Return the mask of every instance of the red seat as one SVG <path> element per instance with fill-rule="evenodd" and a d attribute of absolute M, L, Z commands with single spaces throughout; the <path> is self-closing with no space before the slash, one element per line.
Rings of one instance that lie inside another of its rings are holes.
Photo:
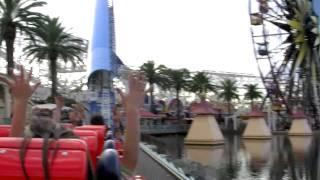
<path fill-rule="evenodd" d="M 117 140 L 115 140 L 115 148 L 118 152 L 120 158 L 123 158 L 124 155 L 123 144 L 121 141 Z"/>
<path fill-rule="evenodd" d="M 73 130 L 74 134 L 78 136 L 87 143 L 89 152 L 90 152 L 91 159 L 93 163 L 93 164 L 96 168 L 97 156 L 99 155 L 97 150 L 98 144 L 98 136 L 97 132 L 89 130 L 81 130 L 77 129 L 79 130 Z"/>
<path fill-rule="evenodd" d="M 11 125 L 0 125 L 0 137 L 9 137 L 10 133 Z"/>
<path fill-rule="evenodd" d="M 53 149 L 57 146 L 53 142 L 50 147 L 49 160 L 49 164 L 51 180 L 87 180 L 87 158 L 86 151 L 87 145 L 83 140 L 75 139 L 61 139 L 58 141 L 59 145 L 55 159 L 51 162 L 53 153 Z M 24 176 L 21 165 L 21 162 L 19 157 L 20 147 L 23 140 L 22 138 L 7 137 L 5 138 L 0 138 L 0 179 L 9 180 L 18 180 L 25 179 Z M 39 138 L 33 138 L 30 143 L 28 147 L 25 159 L 25 165 L 27 173 L 32 180 L 44 180 L 44 175 L 42 165 L 42 149 L 43 139 Z"/>
<path fill-rule="evenodd" d="M 82 126 L 79 126 L 74 129 L 81 130 L 89 130 L 96 131 L 98 134 L 98 154 L 101 154 L 103 149 L 104 142 L 104 138 L 106 131 L 106 127 L 102 125 L 86 125 Z"/>
<path fill-rule="evenodd" d="M 114 140 L 115 142 L 115 148 L 118 149 L 123 149 L 122 144 L 123 143 L 119 140 Z"/>

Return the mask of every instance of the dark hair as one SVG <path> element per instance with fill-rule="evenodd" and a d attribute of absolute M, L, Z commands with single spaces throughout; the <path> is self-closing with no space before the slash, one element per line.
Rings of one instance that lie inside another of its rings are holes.
<path fill-rule="evenodd" d="M 24 139 L 21 145 L 19 156 L 20 156 L 21 163 L 22 169 L 26 179 L 28 180 L 30 179 L 27 173 L 25 165 L 25 158 L 28 146 L 32 138 L 43 138 L 42 153 L 42 168 L 43 166 L 45 180 L 50 180 L 50 175 L 48 163 L 48 154 L 49 148 L 53 142 L 55 142 L 60 139 L 67 138 L 74 138 L 79 139 L 79 137 L 74 134 L 71 130 L 65 128 L 56 122 L 52 120 L 52 118 L 44 116 L 38 116 L 41 115 L 45 115 L 45 113 L 41 112 L 43 113 L 38 113 L 33 117 L 29 127 L 31 132 L 31 134 L 24 136 Z M 88 156 L 89 164 L 88 169 L 89 167 L 88 175 L 95 179 L 95 174 L 92 168 L 92 163 L 89 155 Z M 59 150 L 59 145 L 57 142 L 53 153 L 53 158 L 55 158 L 58 148 Z"/>
<path fill-rule="evenodd" d="M 102 116 L 98 114 L 94 115 L 93 115 L 90 120 L 90 124 L 93 125 L 105 125 L 103 116 Z"/>

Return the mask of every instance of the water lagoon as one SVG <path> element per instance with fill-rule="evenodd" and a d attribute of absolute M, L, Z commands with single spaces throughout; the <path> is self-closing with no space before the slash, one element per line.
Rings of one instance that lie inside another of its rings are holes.
<path fill-rule="evenodd" d="M 190 146 L 183 143 L 184 136 L 180 135 L 156 136 L 144 139 L 148 143 L 156 146 L 158 153 L 166 154 L 170 160 L 183 169 L 187 173 L 200 180 L 320 180 L 320 134 L 313 136 L 304 136 L 306 137 L 278 135 L 274 136 L 269 140 L 247 140 L 237 136 L 227 136 L 224 145 L 216 146 Z"/>

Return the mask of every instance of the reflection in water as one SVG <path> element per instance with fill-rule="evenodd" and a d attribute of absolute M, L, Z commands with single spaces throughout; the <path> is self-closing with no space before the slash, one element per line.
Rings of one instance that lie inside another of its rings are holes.
<path fill-rule="evenodd" d="M 293 177 L 297 179 L 306 179 L 306 167 L 305 169 L 303 165 L 304 164 L 306 163 L 309 149 L 310 149 L 310 146 L 312 139 L 311 137 L 305 137 L 293 136 L 289 138 L 291 139 L 290 140 L 292 148 L 289 148 L 293 150 L 292 151 L 290 155 L 293 156 L 294 162 L 291 163 L 288 163 L 294 165 L 291 172 Z M 304 163 L 301 165 L 298 165 L 297 166 L 295 162 L 302 162 Z"/>
<path fill-rule="evenodd" d="M 254 164 L 263 164 L 267 162 L 269 160 L 271 148 L 271 140 L 244 140 L 245 150 L 248 154 L 253 165 Z"/>
<path fill-rule="evenodd" d="M 282 177 L 288 177 L 287 173 L 288 172 L 284 170 L 287 169 L 288 159 L 286 151 L 289 147 L 287 147 L 289 144 L 288 138 L 281 136 L 274 136 L 272 140 L 272 151 L 271 149 L 272 158 L 271 156 L 272 162 L 270 168 L 269 176 L 270 180 L 280 180 L 284 178 Z"/>
<path fill-rule="evenodd" d="M 291 143 L 293 152 L 295 159 L 296 160 L 300 161 L 304 161 L 306 157 L 305 156 L 310 148 L 311 143 L 312 139 L 312 137 L 297 136 L 293 136 L 289 138 Z"/>
<path fill-rule="evenodd" d="M 188 172 L 190 161 L 198 163 L 199 167 L 192 166 L 192 168 L 198 168 L 200 169 L 191 171 L 195 177 L 199 177 L 194 173 L 206 171 L 198 179 L 233 180 L 320 180 L 320 136 L 309 137 L 285 136 L 275 136 L 270 140 L 243 140 L 237 136 L 231 136 L 225 137 L 226 141 L 225 145 L 213 147 L 214 146 L 188 146 L 184 147 L 183 142 L 183 136 L 169 136 L 155 137 L 161 144 L 153 143 L 174 160 L 178 159 L 182 156 L 182 160 L 187 163 L 183 169 Z M 182 155 L 180 152 L 182 148 Z"/>
<path fill-rule="evenodd" d="M 212 147 L 214 146 L 185 146 L 185 156 L 186 158 L 195 162 L 197 162 L 205 166 L 210 166 L 214 167 L 221 162 L 224 151 L 223 146 L 218 146 Z"/>
<path fill-rule="evenodd" d="M 320 138 L 318 134 L 317 136 L 313 137 L 312 143 L 311 144 L 311 148 L 309 149 L 307 158 L 306 163 L 307 170 L 308 170 L 306 174 L 307 180 L 311 180 L 320 179 L 320 156 L 319 158 L 320 149 L 319 144 L 320 146 Z"/>
<path fill-rule="evenodd" d="M 271 161 L 270 157 L 271 155 L 271 140 L 263 140 L 246 139 L 244 140 L 245 150 L 246 154 L 247 152 L 248 169 L 248 170 L 252 176 L 263 177 L 261 178 L 266 178 L 267 175 L 265 171 L 266 171 L 269 166 L 268 165 Z"/>

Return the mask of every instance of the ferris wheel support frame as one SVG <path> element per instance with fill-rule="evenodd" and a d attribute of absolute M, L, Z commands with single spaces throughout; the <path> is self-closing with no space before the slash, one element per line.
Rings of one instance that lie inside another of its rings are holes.
<path fill-rule="evenodd" d="M 279 83 L 275 74 L 274 66 L 272 64 L 270 55 L 268 53 L 266 58 L 263 58 L 264 59 L 268 59 L 268 62 L 270 67 L 270 71 L 272 78 L 272 80 L 275 84 L 277 88 L 276 88 L 279 93 L 280 98 L 284 101 L 284 104 L 286 108 L 287 113 L 290 114 L 291 112 L 291 110 L 282 93 L 280 89 Z M 258 69 L 258 70 L 264 86 L 267 91 L 267 94 L 263 100 L 263 102 L 260 108 L 261 109 L 262 109 L 264 105 L 267 98 L 268 98 L 272 101 L 271 102 L 273 101 L 270 93 L 266 85 L 267 83 L 265 77 L 262 72 L 262 70 L 258 61 L 259 61 L 262 59 L 260 56 L 259 58 L 256 51 L 254 48 L 254 53 Z M 262 35 L 254 35 L 252 28 L 251 29 L 252 42 L 254 46 L 256 43 L 254 39 L 256 37 L 263 37 L 263 40 L 265 44 L 267 42 L 266 38 L 265 25 L 263 22 L 262 27 L 263 30 Z M 276 33 L 274 34 L 268 34 L 268 36 L 279 35 L 284 35 L 288 33 Z M 251 12 L 251 1 L 249 0 L 249 14 L 253 14 Z M 261 19 L 265 19 L 264 15 L 263 13 Z M 269 51 L 267 44 L 266 47 L 266 51 Z"/>

